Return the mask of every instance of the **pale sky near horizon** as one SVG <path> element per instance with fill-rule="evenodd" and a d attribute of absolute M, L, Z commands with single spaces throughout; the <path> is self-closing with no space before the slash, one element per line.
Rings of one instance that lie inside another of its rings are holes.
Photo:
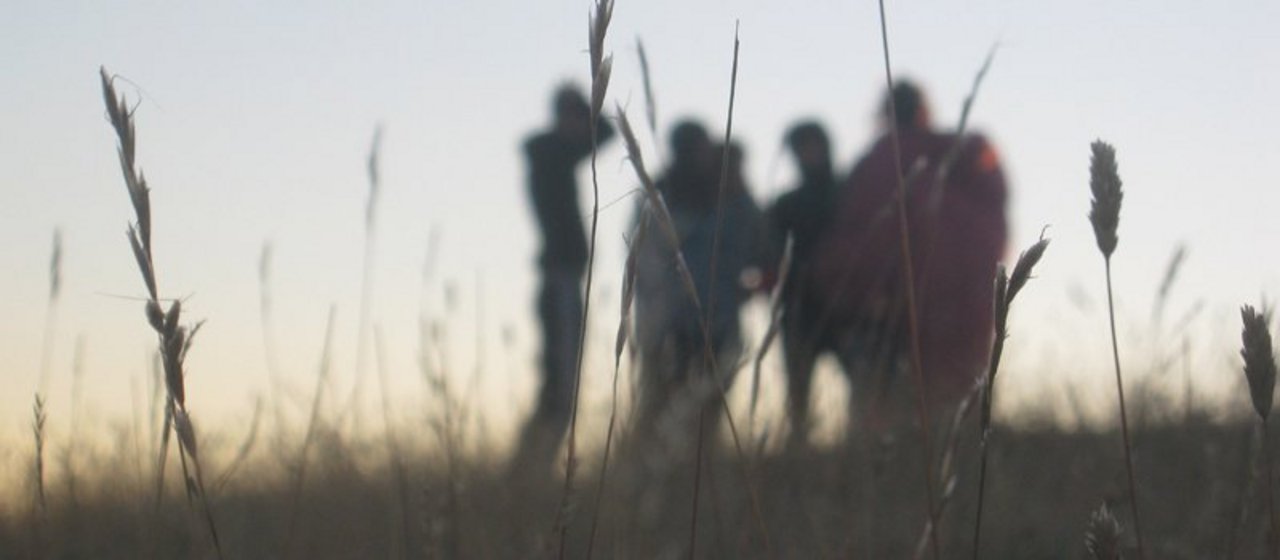
<path fill-rule="evenodd" d="M 313 2 L 299 10 L 280 3 L 18 2 L 0 22 L 0 270 L 0 442 L 26 431 L 41 361 L 52 232 L 63 231 L 64 287 L 54 311 L 50 391 L 52 422 L 65 434 L 73 355 L 83 339 L 84 415 L 100 425 L 125 424 L 143 394 L 154 338 L 142 314 L 143 287 L 123 233 L 132 218 L 99 88 L 98 65 L 120 76 L 118 87 L 137 103 L 138 159 L 153 189 L 156 257 L 162 296 L 185 298 L 187 317 L 208 320 L 189 357 L 191 407 L 208 429 L 236 432 L 247 424 L 253 397 L 268 391 L 259 307 L 258 260 L 264 242 L 272 245 L 274 332 L 286 384 L 299 399 L 311 391 L 329 306 L 337 306 L 335 387 L 346 392 L 353 381 L 363 242 L 366 155 L 375 124 L 383 123 L 383 185 L 374 258 L 373 322 L 386 334 L 386 365 L 406 419 L 423 392 L 415 363 L 419 309 L 447 324 L 449 364 L 463 385 L 509 420 L 529 408 L 538 338 L 532 317 L 536 242 L 525 197 L 519 141 L 547 121 L 549 93 L 563 79 L 586 83 L 587 0 L 506 1 Z M 954 123 L 977 68 L 994 43 L 1000 48 L 973 111 L 972 125 L 996 142 L 1011 183 L 1012 257 L 1046 226 L 1053 241 L 1037 279 L 1014 310 L 1013 371 L 1001 382 L 1052 391 L 1071 381 L 1104 396 L 1110 388 L 1102 268 L 1086 218 L 1089 141 L 1101 137 L 1116 145 L 1126 192 L 1115 269 L 1125 363 L 1137 376 L 1153 362 L 1151 348 L 1174 339 L 1181 314 L 1202 302 L 1203 311 L 1186 322 L 1206 390 L 1234 381 L 1240 304 L 1280 295 L 1280 276 L 1271 251 L 1280 237 L 1280 167 L 1272 163 L 1280 148 L 1280 51 L 1275 40 L 1280 4 L 1258 1 L 1223 3 L 1173 1 L 1048 3 L 992 0 L 889 3 L 890 44 L 896 73 L 925 85 L 939 125 Z M 820 117 L 835 137 L 838 161 L 845 168 L 874 136 L 872 113 L 884 80 L 875 2 L 618 1 L 606 45 L 615 57 L 610 97 L 642 122 L 643 102 L 635 43 L 641 37 L 647 49 L 662 125 L 689 115 L 723 131 L 735 21 L 740 22 L 741 54 L 734 133 L 747 149 L 749 180 L 762 205 L 784 189 L 792 173 L 779 151 L 781 132 L 799 117 Z M 623 233 L 630 216 L 633 175 L 616 143 L 600 152 L 600 290 L 586 386 L 598 404 L 607 386 Z M 1151 303 L 1169 255 L 1180 242 L 1190 249 L 1162 331 L 1150 327 Z M 431 278 L 422 280 L 431 236 L 438 236 Z M 661 161 L 649 141 L 644 146 L 651 168 Z M 0 462 L 28 451 L 5 446 Z"/>

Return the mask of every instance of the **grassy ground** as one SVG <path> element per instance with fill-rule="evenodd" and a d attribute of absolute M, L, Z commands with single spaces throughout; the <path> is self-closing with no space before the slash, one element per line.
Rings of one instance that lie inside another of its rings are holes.
<path fill-rule="evenodd" d="M 452 467 L 437 453 L 408 453 L 402 472 L 387 457 L 380 442 L 346 442 L 335 436 L 319 437 L 304 486 L 298 493 L 287 461 L 254 458 L 227 485 L 211 493 L 214 514 L 226 558 L 508 558 L 557 557 L 559 541 L 554 527 L 564 479 L 556 473 L 507 473 L 500 456 L 457 458 Z M 695 529 L 691 523 L 693 470 L 690 462 L 661 464 L 643 451 L 622 449 L 611 470 L 600 510 L 595 558 L 687 558 L 693 529 L 698 558 L 911 558 L 915 553 L 925 518 L 918 440 L 907 434 L 892 441 L 860 437 L 844 445 L 763 454 L 752 462 L 752 475 L 769 539 L 766 545 L 752 511 L 742 468 L 725 444 L 708 454 Z M 1260 453 L 1253 425 L 1221 425 L 1196 417 L 1137 431 L 1134 452 L 1149 556 L 1159 558 L 1230 558 L 1265 558 L 1265 491 L 1254 473 Z M 982 558 L 1085 558 L 1084 535 L 1090 512 L 1108 502 L 1123 525 L 1129 526 L 1122 452 L 1118 433 L 1066 432 L 1051 428 L 999 428 L 992 439 L 983 534 Z M 205 558 L 214 556 L 204 521 L 176 490 L 180 476 L 174 468 L 170 495 L 156 508 L 153 479 L 124 453 L 95 462 L 93 473 L 79 473 L 74 496 L 63 481 L 50 481 L 48 510 L 11 509 L 0 522 L 0 558 Z M 942 558 L 971 557 L 976 485 L 976 428 L 971 420 L 959 440 L 956 486 L 939 526 Z M 585 558 L 594 509 L 597 465 L 585 462 L 569 504 L 565 558 Z M 290 531 L 295 502 L 298 518 Z"/>

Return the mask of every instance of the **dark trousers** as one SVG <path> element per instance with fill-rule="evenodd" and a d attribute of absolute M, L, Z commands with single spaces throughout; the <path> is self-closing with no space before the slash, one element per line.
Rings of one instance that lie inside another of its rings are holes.
<path fill-rule="evenodd" d="M 817 359 L 826 351 L 833 354 L 850 383 L 850 422 L 858 415 L 878 416 L 877 405 L 889 391 L 900 353 L 902 339 L 897 322 L 873 315 L 857 318 L 834 318 L 819 300 L 798 296 L 787 302 L 781 325 L 782 342 L 788 386 L 788 416 L 791 427 L 791 444 L 806 442 L 810 423 L 810 397 L 813 374 Z"/>
<path fill-rule="evenodd" d="M 523 429 L 516 460 L 531 467 L 540 464 L 543 469 L 551 464 L 567 429 L 570 418 L 580 341 L 583 304 L 580 288 L 582 273 L 576 270 L 544 269 L 537 302 L 537 309 L 543 337 L 543 347 L 541 359 L 541 385 L 535 410 Z"/>

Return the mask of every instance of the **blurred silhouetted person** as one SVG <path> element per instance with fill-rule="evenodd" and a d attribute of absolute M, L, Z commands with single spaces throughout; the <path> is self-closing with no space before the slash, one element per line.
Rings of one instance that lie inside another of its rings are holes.
<path fill-rule="evenodd" d="M 554 121 L 549 129 L 530 137 L 524 145 L 528 174 L 528 190 L 542 242 L 539 264 L 541 276 L 537 307 L 543 338 L 541 387 L 535 411 L 524 428 L 515 464 L 541 468 L 551 464 L 568 425 L 579 347 L 583 306 L 580 286 L 587 263 L 588 246 L 579 203 L 577 168 L 592 152 L 590 111 L 586 98 L 573 86 L 562 86 L 553 97 Z M 596 144 L 604 144 L 613 136 L 613 129 L 603 120 L 597 120 Z"/>
<path fill-rule="evenodd" d="M 922 363 L 929 397 L 935 405 L 954 404 L 985 370 L 993 335 L 993 279 L 997 261 L 1002 257 L 1006 242 L 1006 184 L 996 153 L 981 135 L 944 133 L 932 129 L 927 101 L 919 88 L 908 82 L 899 82 L 882 104 L 883 133 L 855 165 L 844 187 L 833 227 L 816 260 L 816 280 L 833 320 L 857 329 L 862 356 L 881 372 L 908 371 L 909 336 L 904 267 L 902 262 L 897 208 L 899 171 L 906 182 L 907 225 L 915 283 Z M 889 130 L 890 118 L 897 128 L 902 153 L 899 168 Z M 900 383 L 911 387 L 910 378 L 881 376 L 870 384 Z"/>
<path fill-rule="evenodd" d="M 719 414 L 716 375 L 727 387 L 743 350 L 739 310 L 753 289 L 751 279 L 766 262 L 767 238 L 762 214 L 749 193 L 742 176 L 742 151 L 736 145 L 728 148 L 728 171 L 721 196 L 721 165 L 726 155 L 723 146 L 712 145 L 703 126 L 688 121 L 676 126 L 671 136 L 672 163 L 658 183 L 672 217 L 679 240 L 680 256 L 661 233 L 652 213 L 642 209 L 639 219 L 650 220 L 648 236 L 638 250 L 635 304 L 636 342 L 640 352 L 640 394 L 636 428 L 642 437 L 661 436 L 650 443 L 658 443 L 677 456 L 687 452 L 694 440 L 699 413 L 707 411 L 707 433 L 713 433 Z M 677 265 L 681 255 L 686 264 L 696 300 Z M 723 203 L 717 219 L 717 205 Z M 708 367 L 714 360 L 715 372 Z"/>
<path fill-rule="evenodd" d="M 796 164 L 799 174 L 799 185 L 779 197 L 767 214 L 775 245 L 781 249 L 790 237 L 792 245 L 791 261 L 781 293 L 783 310 L 781 330 L 788 385 L 788 404 L 792 441 L 803 441 L 809 425 L 808 415 L 811 380 L 816 359 L 823 352 L 832 352 L 844 363 L 848 353 L 841 351 L 835 323 L 823 319 L 824 301 L 813 286 L 813 258 L 816 248 L 828 229 L 835 214 L 837 191 L 829 138 L 823 127 L 818 122 L 804 121 L 793 126 L 786 134 L 786 145 Z"/>
<path fill-rule="evenodd" d="M 676 268 L 675 253 L 661 230 L 656 217 L 647 207 L 647 201 L 641 201 L 636 220 L 649 220 L 648 234 L 635 249 L 638 253 L 635 287 L 635 342 L 639 350 L 641 369 L 647 372 L 655 368 L 666 346 L 670 345 L 669 330 L 677 315 L 692 308 L 692 298 L 688 295 Z M 713 146 L 704 127 L 697 122 L 683 121 L 675 126 L 670 135 L 670 165 L 655 183 L 667 206 L 678 238 L 684 239 L 698 217 L 706 212 L 711 202 L 703 196 L 716 178 Z"/>

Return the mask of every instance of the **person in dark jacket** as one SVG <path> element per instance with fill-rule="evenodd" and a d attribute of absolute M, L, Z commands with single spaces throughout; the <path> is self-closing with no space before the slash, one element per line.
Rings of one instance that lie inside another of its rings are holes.
<path fill-rule="evenodd" d="M 523 429 L 515 461 L 521 464 L 550 466 L 567 428 L 572 401 L 583 309 L 581 282 L 587 265 L 588 247 L 579 200 L 577 169 L 591 154 L 593 146 L 589 106 L 583 94 L 572 86 L 562 86 L 553 97 L 554 121 L 550 129 L 532 136 L 523 144 L 528 173 L 528 190 L 542 244 L 538 262 L 542 277 L 536 306 L 543 336 L 540 391 L 535 410 Z M 596 146 L 602 145 L 611 139 L 614 130 L 603 119 L 596 122 Z"/>
<path fill-rule="evenodd" d="M 789 238 L 792 244 L 791 260 L 781 290 L 782 305 L 781 332 L 785 366 L 788 383 L 788 408 L 792 442 L 804 442 L 809 426 L 809 405 L 811 382 L 816 359 L 824 352 L 832 352 L 844 364 L 847 353 L 841 352 L 833 323 L 823 319 L 824 302 L 813 287 L 812 269 L 815 250 L 830 226 L 834 216 L 837 200 L 837 191 L 829 138 L 824 128 L 815 121 L 803 121 L 793 126 L 786 134 L 786 145 L 795 161 L 800 180 L 797 186 L 779 197 L 767 214 L 775 246 L 783 247 Z"/>
<path fill-rule="evenodd" d="M 992 146 L 982 135 L 945 133 L 932 128 L 924 94 L 911 82 L 899 82 L 882 105 L 885 132 L 855 165 L 844 187 L 834 223 L 815 260 L 815 279 L 832 321 L 857 331 L 863 356 L 880 356 L 881 373 L 891 369 L 909 371 L 910 334 L 906 290 L 915 290 L 922 369 L 929 399 L 936 407 L 955 404 L 984 371 L 993 336 L 993 281 L 996 264 L 1004 254 L 1007 234 L 1005 179 Z M 907 287 L 897 206 L 900 172 L 905 183 L 906 224 L 910 242 L 914 284 Z M 900 155 L 895 152 L 888 118 L 897 126 Z"/>

